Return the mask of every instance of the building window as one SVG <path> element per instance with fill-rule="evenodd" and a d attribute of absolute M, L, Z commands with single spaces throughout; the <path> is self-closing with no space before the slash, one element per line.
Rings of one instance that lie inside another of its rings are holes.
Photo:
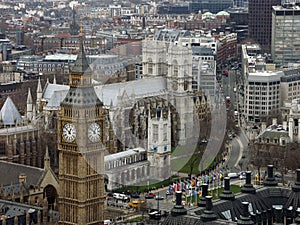
<path fill-rule="evenodd" d="M 158 142 L 158 125 L 157 124 L 153 124 L 153 142 Z"/>
<path fill-rule="evenodd" d="M 0 142 L 0 155 L 5 155 L 5 142 L 3 141 L 4 142 Z"/>
<path fill-rule="evenodd" d="M 165 124 L 163 126 L 163 141 L 167 141 L 167 126 L 169 125 Z"/>
<path fill-rule="evenodd" d="M 153 64 L 152 59 L 148 59 L 148 74 L 153 74 Z"/>

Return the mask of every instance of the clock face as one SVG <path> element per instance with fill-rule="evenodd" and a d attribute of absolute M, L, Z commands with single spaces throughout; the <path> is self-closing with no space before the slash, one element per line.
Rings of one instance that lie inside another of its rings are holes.
<path fill-rule="evenodd" d="M 74 125 L 72 124 L 68 123 L 64 125 L 62 133 L 63 135 L 64 140 L 68 142 L 73 142 L 75 140 L 76 136 L 76 129 Z"/>
<path fill-rule="evenodd" d="M 101 132 L 101 128 L 100 128 L 99 124 L 95 123 L 92 123 L 88 129 L 88 137 L 91 142 L 98 142 L 100 139 Z"/>

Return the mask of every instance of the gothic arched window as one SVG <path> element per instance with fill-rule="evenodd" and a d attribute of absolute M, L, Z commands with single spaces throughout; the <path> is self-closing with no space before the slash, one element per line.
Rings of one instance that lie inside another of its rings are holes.
<path fill-rule="evenodd" d="M 148 73 L 149 75 L 153 74 L 153 62 L 151 58 L 149 58 L 148 61 Z"/>
<path fill-rule="evenodd" d="M 178 75 L 178 64 L 176 60 L 174 60 L 173 63 L 173 73 L 174 77 L 177 77 Z"/>

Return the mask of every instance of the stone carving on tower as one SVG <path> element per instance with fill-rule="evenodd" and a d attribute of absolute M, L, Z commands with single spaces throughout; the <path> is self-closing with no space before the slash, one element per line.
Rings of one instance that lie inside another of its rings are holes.
<path fill-rule="evenodd" d="M 60 190 L 59 203 L 60 219 L 59 224 L 76 224 L 80 225 L 99 224 L 103 224 L 104 192 L 104 153 L 110 147 L 109 134 L 109 128 L 108 113 L 103 104 L 98 98 L 93 88 L 92 81 L 93 74 L 89 66 L 83 47 L 83 37 L 81 37 L 79 53 L 69 77 L 70 88 L 66 96 L 59 106 L 61 106 L 58 125 L 59 172 Z"/>
<path fill-rule="evenodd" d="M 193 128 L 194 124 L 193 119 L 193 108 L 194 106 L 192 94 L 192 54 L 191 45 L 183 46 L 181 42 L 177 43 L 170 43 L 168 50 L 168 59 L 167 57 L 168 64 L 167 85 L 171 104 L 175 107 L 180 119 L 178 126 L 179 131 L 179 144 L 182 145 L 186 144 L 189 138 L 194 135 L 188 131 L 193 132 Z"/>
<path fill-rule="evenodd" d="M 165 77 L 167 73 L 167 67 L 166 60 L 167 50 L 166 43 L 161 41 L 148 40 L 146 39 L 143 43 L 143 50 L 142 55 L 143 53 L 143 75 L 146 77 L 156 77 L 163 76 Z"/>

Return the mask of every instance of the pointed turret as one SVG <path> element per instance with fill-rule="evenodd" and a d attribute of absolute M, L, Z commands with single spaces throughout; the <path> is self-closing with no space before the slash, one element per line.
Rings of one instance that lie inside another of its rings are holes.
<path fill-rule="evenodd" d="M 90 106 L 103 105 L 104 104 L 100 101 L 95 92 L 92 84 L 92 80 L 93 74 L 85 54 L 83 44 L 83 34 L 81 33 L 80 37 L 81 35 L 79 50 L 76 61 L 75 61 L 74 65 L 71 70 L 69 78 L 70 82 L 70 88 L 68 93 L 62 103 L 62 105 L 68 105 L 74 107 L 85 107 Z"/>
<path fill-rule="evenodd" d="M 32 119 L 33 105 L 32 97 L 30 88 L 28 89 L 27 102 L 27 119 L 30 120 Z"/>
<path fill-rule="evenodd" d="M 56 81 L 56 76 L 54 74 L 53 83 L 54 84 L 58 83 Z"/>
<path fill-rule="evenodd" d="M 50 168 L 50 160 L 48 148 L 48 144 L 46 147 L 46 151 L 44 157 L 44 168 L 45 170 Z"/>
<path fill-rule="evenodd" d="M 1 124 L 5 126 L 14 126 L 15 124 L 19 124 L 23 122 L 22 118 L 16 107 L 9 96 L 8 96 L 0 111 Z"/>
<path fill-rule="evenodd" d="M 42 89 L 41 80 L 39 77 L 38 81 L 37 90 L 37 100 L 40 100 L 42 97 Z"/>

